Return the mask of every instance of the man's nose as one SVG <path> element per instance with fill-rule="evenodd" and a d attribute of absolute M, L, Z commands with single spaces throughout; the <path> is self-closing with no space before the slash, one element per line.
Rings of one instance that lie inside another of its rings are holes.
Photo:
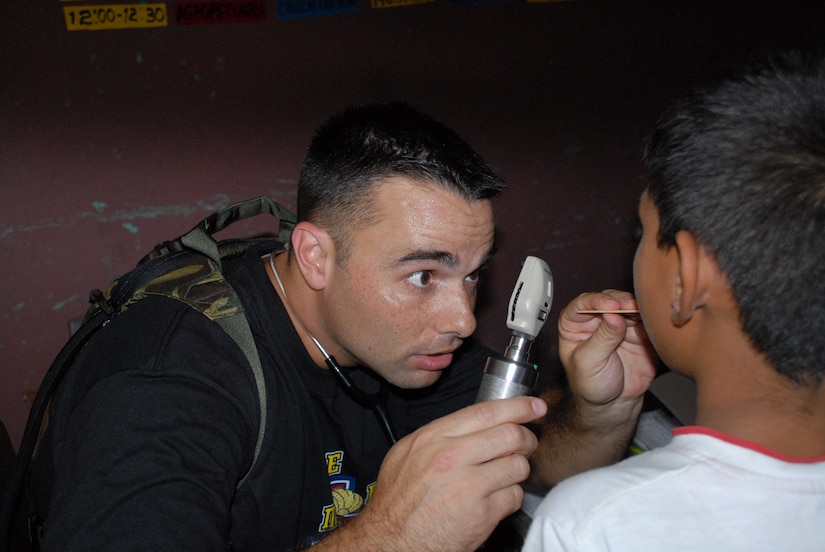
<path fill-rule="evenodd" d="M 475 299 L 475 295 L 470 293 L 462 286 L 461 289 L 453 290 L 444 298 L 439 310 L 437 318 L 438 322 L 437 331 L 442 334 L 453 334 L 462 339 L 468 337 L 476 330 L 477 322 L 474 313 Z"/>

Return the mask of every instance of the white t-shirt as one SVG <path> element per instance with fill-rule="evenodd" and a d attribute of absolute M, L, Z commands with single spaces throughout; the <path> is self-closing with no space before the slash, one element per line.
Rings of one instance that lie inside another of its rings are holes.
<path fill-rule="evenodd" d="M 562 482 L 547 495 L 537 509 L 523 551 L 626 551 L 639 552 L 782 551 L 825 551 L 825 457 L 806 459 L 788 458 L 756 445 L 702 427 L 684 427 L 674 430 L 674 438 L 668 445 L 626 460 L 612 466 L 584 473 Z"/>

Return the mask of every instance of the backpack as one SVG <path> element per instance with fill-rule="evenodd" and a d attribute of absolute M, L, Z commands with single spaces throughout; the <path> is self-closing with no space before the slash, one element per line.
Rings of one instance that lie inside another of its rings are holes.
<path fill-rule="evenodd" d="M 159 244 L 129 272 L 114 279 L 105 291 L 93 290 L 89 298 L 91 305 L 81 324 L 58 354 L 43 379 L 33 402 L 12 472 L 6 486 L 0 510 L 0 551 L 5 552 L 8 548 L 12 532 L 12 520 L 22 493 L 27 472 L 38 441 L 44 416 L 50 401 L 79 351 L 99 329 L 140 300 L 151 295 L 167 296 L 183 302 L 215 322 L 238 344 L 246 357 L 253 372 L 258 392 L 261 414 L 258 434 L 252 461 L 246 473 L 239 481 L 238 488 L 242 485 L 257 461 L 265 432 L 266 393 L 261 363 L 244 310 L 236 293 L 222 275 L 223 261 L 238 257 L 253 248 L 264 254 L 287 244 L 297 218 L 289 211 L 268 197 L 259 197 L 231 205 L 205 218 L 189 231 L 176 239 Z M 234 223 L 262 214 L 269 214 L 279 219 L 279 233 L 277 237 L 268 236 L 248 239 L 230 239 L 218 242 L 213 235 Z"/>

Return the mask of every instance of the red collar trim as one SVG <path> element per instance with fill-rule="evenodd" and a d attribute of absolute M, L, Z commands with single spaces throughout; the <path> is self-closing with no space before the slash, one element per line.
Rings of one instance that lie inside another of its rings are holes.
<path fill-rule="evenodd" d="M 710 428 L 699 426 L 685 426 L 672 429 L 673 436 L 695 434 L 699 434 L 708 436 L 719 439 L 728 443 L 754 451 L 789 463 L 806 464 L 825 462 L 825 456 L 803 458 L 788 456 L 756 443 L 734 437 Z"/>

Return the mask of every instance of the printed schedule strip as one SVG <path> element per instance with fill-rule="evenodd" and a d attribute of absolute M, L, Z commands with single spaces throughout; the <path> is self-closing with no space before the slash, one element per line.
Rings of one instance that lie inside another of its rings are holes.
<path fill-rule="evenodd" d="M 101 30 L 131 28 L 162 27 L 168 26 L 166 3 L 153 3 L 151 4 L 127 4 L 83 6 L 67 6 L 63 8 L 66 25 L 68 31 L 89 30 Z"/>

